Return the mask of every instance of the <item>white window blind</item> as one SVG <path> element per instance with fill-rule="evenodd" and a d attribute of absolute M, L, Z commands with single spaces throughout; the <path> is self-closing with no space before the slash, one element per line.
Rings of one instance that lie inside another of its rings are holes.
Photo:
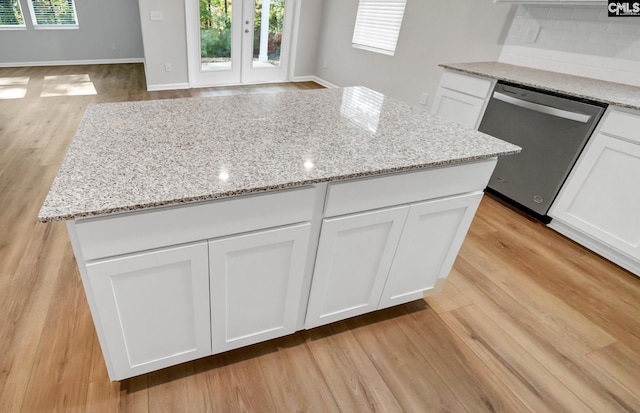
<path fill-rule="evenodd" d="M 78 25 L 74 0 L 28 0 L 29 5 L 34 27 L 47 28 L 76 28 Z"/>
<path fill-rule="evenodd" d="M 360 0 L 359 3 L 352 43 L 354 47 L 385 54 L 394 55 L 399 34 L 402 23 L 406 2 L 406 0 Z"/>
<path fill-rule="evenodd" d="M 20 4 L 18 0 L 5 0 L 0 2 L 0 28 L 4 29 L 11 28 L 24 28 L 25 25 Z"/>

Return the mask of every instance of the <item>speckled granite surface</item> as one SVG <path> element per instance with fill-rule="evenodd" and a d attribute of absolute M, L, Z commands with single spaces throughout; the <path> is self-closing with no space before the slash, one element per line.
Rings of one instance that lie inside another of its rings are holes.
<path fill-rule="evenodd" d="M 519 147 L 478 132 L 466 130 L 366 88 L 346 88 L 287 92 L 269 94 L 98 104 L 87 109 L 39 215 L 41 222 L 71 219 L 224 197 L 320 182 L 462 162 L 518 152 Z"/>
<path fill-rule="evenodd" d="M 640 87 L 633 86 L 559 73 L 495 62 L 473 62 L 470 63 L 440 64 L 445 68 L 467 73 L 483 76 L 499 80 L 516 83 L 582 98 L 589 99 L 623 107 L 640 110 Z"/>

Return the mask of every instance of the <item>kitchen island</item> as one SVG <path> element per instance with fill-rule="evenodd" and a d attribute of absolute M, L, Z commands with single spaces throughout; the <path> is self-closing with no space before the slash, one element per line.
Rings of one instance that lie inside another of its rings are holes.
<path fill-rule="evenodd" d="M 420 298 L 424 291 L 437 292 L 450 270 L 499 155 L 516 153 L 520 148 L 478 132 L 465 130 L 363 87 L 269 94 L 102 104 L 89 106 L 38 217 L 43 222 L 65 220 L 111 380 L 118 380 Z"/>

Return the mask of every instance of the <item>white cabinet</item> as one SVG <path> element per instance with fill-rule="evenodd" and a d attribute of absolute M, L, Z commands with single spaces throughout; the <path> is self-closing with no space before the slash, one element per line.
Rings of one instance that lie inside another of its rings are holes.
<path fill-rule="evenodd" d="M 211 351 L 211 342 L 209 316 L 209 287 L 207 245 L 205 241 L 195 244 L 120 257 L 87 264 L 88 281 L 97 314 L 93 315 L 99 319 L 106 342 L 103 346 L 103 352 L 106 347 L 111 365 L 111 379 L 118 380 L 209 355 Z"/>
<path fill-rule="evenodd" d="M 295 332 L 307 253 L 310 225 L 309 223 L 209 241 L 212 349 L 214 354 L 220 352 L 256 343 Z"/>
<path fill-rule="evenodd" d="M 376 310 L 409 208 L 403 207 L 352 215 L 324 220 L 322 228 L 306 318 L 305 328 L 310 328 L 329 323 Z"/>
<path fill-rule="evenodd" d="M 306 269 L 311 221 L 318 192 L 314 186 L 275 192 L 109 216 L 81 219 L 68 223 L 68 229 L 111 380 L 119 380 L 245 345 L 292 333 L 296 328 L 302 295 L 302 285 L 312 277 Z"/>
<path fill-rule="evenodd" d="M 67 226 L 111 380 L 119 380 L 202 357 L 293 333 L 302 326 L 310 328 L 419 298 L 447 275 L 497 160 L 491 159 L 360 179 L 351 179 L 294 189 L 193 204 L 69 221 Z"/>
<path fill-rule="evenodd" d="M 453 121 L 469 129 L 477 129 L 487 104 L 489 95 L 495 84 L 495 80 L 488 79 L 447 70 L 446 69 L 442 76 L 438 90 L 437 90 L 432 109 L 432 114 L 440 116 L 445 119 Z"/>
<path fill-rule="evenodd" d="M 385 308 L 415 299 L 415 295 L 434 288 L 438 279 L 447 276 L 453 265 L 482 197 L 482 193 L 468 195 L 425 202 L 412 205 L 409 211 L 404 228 L 378 308 Z"/>
<path fill-rule="evenodd" d="M 476 163 L 330 184 L 327 191 L 326 202 L 304 328 L 311 328 L 383 308 L 422 298 L 423 292 L 432 289 L 447 276 L 463 241 L 495 165 L 496 159 Z"/>
<path fill-rule="evenodd" d="M 549 214 L 554 218 L 550 226 L 635 273 L 640 275 L 640 114 L 618 109 L 610 109 L 606 114 L 594 137 L 592 137 L 552 207 Z"/>
<path fill-rule="evenodd" d="M 476 193 L 446 198 L 324 220 L 323 224 L 306 319 L 306 328 L 310 328 L 421 298 L 424 291 L 434 288 L 438 280 L 447 276 L 454 262 L 483 194 Z"/>

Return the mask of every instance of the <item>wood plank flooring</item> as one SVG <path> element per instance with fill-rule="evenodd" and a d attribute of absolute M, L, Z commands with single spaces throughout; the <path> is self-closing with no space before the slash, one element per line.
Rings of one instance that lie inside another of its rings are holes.
<path fill-rule="evenodd" d="M 157 92 L 145 92 L 142 64 L 0 69 L 0 412 L 540 412 L 640 412 L 640 279 L 556 233 L 485 196 L 444 290 L 439 295 L 401 306 L 115 383 L 108 378 L 64 224 L 38 224 L 36 216 L 84 111 L 89 103 L 269 92 L 321 87 L 313 83 L 279 84 Z M 97 94 L 71 95 L 87 91 L 91 81 Z M 61 96 L 42 97 L 43 90 Z"/>

